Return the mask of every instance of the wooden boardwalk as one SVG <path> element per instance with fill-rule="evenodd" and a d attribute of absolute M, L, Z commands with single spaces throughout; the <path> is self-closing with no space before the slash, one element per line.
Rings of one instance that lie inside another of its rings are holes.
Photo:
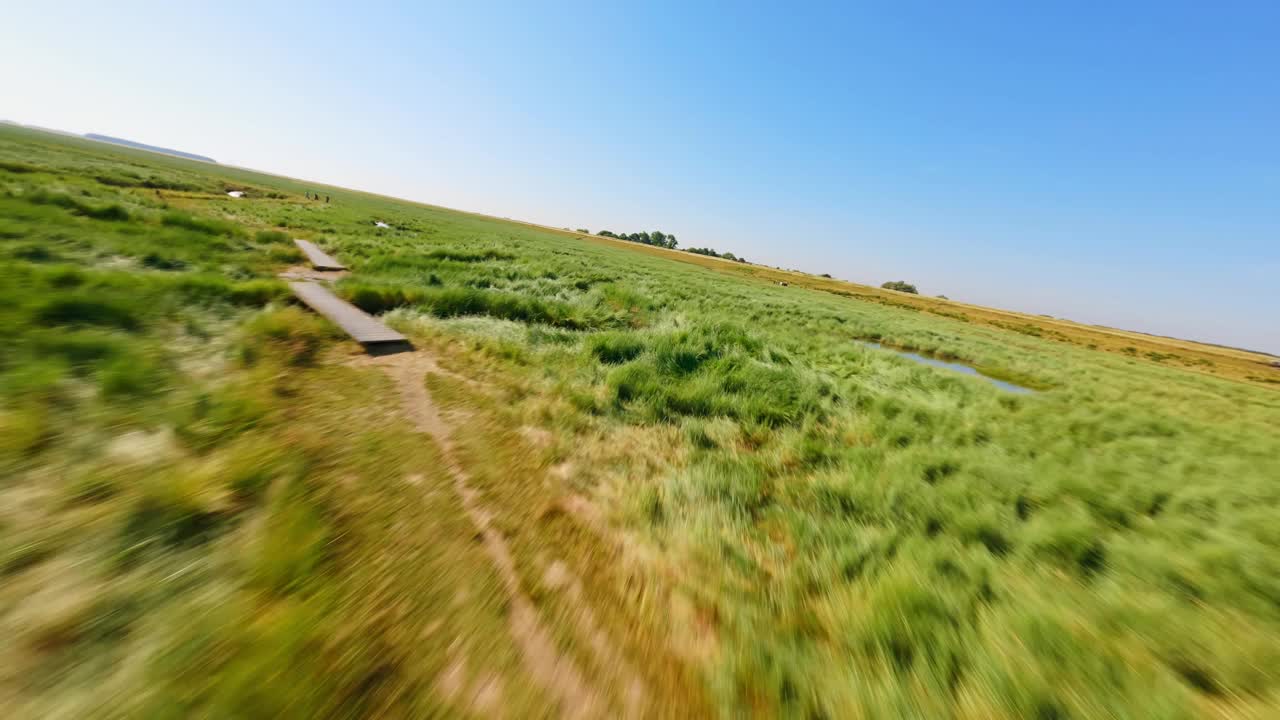
<path fill-rule="evenodd" d="M 306 240 L 300 239 L 294 239 L 295 244 L 304 253 L 314 269 L 319 270 L 329 270 L 334 271 L 348 269 L 335 259 L 325 253 L 312 243 Z"/>
<path fill-rule="evenodd" d="M 334 295 L 325 287 L 317 283 L 306 281 L 289 282 L 293 292 L 302 302 L 340 327 L 359 343 L 366 346 L 377 346 L 386 350 L 390 346 L 402 346 L 406 349 L 410 348 L 408 340 L 405 336 L 389 328 L 380 321 Z"/>

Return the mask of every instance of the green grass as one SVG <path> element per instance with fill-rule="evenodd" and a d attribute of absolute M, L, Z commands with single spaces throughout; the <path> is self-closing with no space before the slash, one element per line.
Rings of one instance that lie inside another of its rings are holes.
<path fill-rule="evenodd" d="M 497 574 L 466 519 L 438 449 L 398 415 L 399 392 L 378 370 L 343 365 L 349 346 L 322 320 L 291 306 L 275 273 L 297 260 L 288 239 L 311 237 L 353 268 L 337 292 L 395 325 L 464 382 L 434 374 L 424 378 L 454 427 L 453 449 L 510 548 L 521 583 L 557 642 L 617 713 L 626 696 L 622 672 L 581 635 L 583 604 L 647 690 L 646 714 L 957 718 L 1264 717 L 1280 713 L 1280 400 L 1261 365 L 1252 384 L 1204 374 L 1236 367 L 1181 367 L 1201 349 L 1154 350 L 1127 336 L 1091 351 L 1069 328 L 958 306 L 911 306 L 815 278 L 781 288 L 758 267 L 636 247 L 333 188 L 330 204 L 306 200 L 293 180 L 3 128 L 0 132 L 0 475 L 1 688 L 24 715 L 84 714 L 119 696 L 118 716 L 390 716 L 483 713 L 439 685 L 447 669 L 465 664 L 467 688 L 498 677 L 510 715 L 554 715 L 554 699 L 523 668 Z M 864 339 L 966 364 L 1041 391 L 1021 396 L 857 344 Z M 582 580 L 579 596 L 544 580 L 556 560 Z M 226 198 L 224 187 L 250 188 L 250 198 Z M 576 497 L 596 511 L 571 512 Z"/>

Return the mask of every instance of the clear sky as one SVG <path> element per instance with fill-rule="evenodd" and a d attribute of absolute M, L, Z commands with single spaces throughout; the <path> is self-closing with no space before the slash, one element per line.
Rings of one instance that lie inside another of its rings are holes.
<path fill-rule="evenodd" d="M 1280 353 L 1280 2 L 882 2 L 754 8 L 741 3 L 548 4 L 313 2 L 265 9 L 258 3 L 64 3 L 47 0 L 7 6 L 0 27 L 0 118 L 82 132 L 100 132 L 212 156 L 221 161 L 463 209 L 561 226 L 674 232 L 684 245 L 707 245 L 758 261 L 869 283 L 906 279 L 926 294 Z"/>

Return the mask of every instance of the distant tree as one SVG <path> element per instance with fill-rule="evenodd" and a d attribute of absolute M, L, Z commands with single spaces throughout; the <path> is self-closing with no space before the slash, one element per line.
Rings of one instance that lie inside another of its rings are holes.
<path fill-rule="evenodd" d="M 917 288 L 913 285 L 904 281 L 890 281 L 882 284 L 881 288 L 907 293 L 918 294 Z"/>
<path fill-rule="evenodd" d="M 727 252 L 720 256 L 728 260 L 736 261 L 739 259 L 731 252 Z"/>
<path fill-rule="evenodd" d="M 935 296 L 939 299 L 948 300 L 950 299 L 945 295 L 940 294 L 940 295 Z"/>
<path fill-rule="evenodd" d="M 649 232 L 622 233 L 618 234 L 608 230 L 600 230 L 595 235 L 671 249 L 676 249 L 678 242 L 676 236 L 657 230 Z M 706 248 L 689 250 L 700 254 L 721 257 L 716 251 Z M 579 232 L 585 233 L 588 231 L 579 229 Z M 745 261 L 740 258 L 734 258 L 741 262 Z"/>
<path fill-rule="evenodd" d="M 824 278 L 831 279 L 832 277 L 829 273 L 824 273 L 819 276 Z"/>
<path fill-rule="evenodd" d="M 590 230 L 582 228 L 579 228 L 575 231 L 582 234 L 590 234 Z"/>

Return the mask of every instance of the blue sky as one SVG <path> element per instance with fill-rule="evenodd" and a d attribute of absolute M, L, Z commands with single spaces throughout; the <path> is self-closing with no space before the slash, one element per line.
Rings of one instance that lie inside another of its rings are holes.
<path fill-rule="evenodd" d="M 559 226 L 674 232 L 684 245 L 708 245 L 759 261 L 869 283 L 905 278 L 928 294 L 1098 323 L 1280 352 L 1280 4 L 1274 2 L 870 3 L 754 8 L 741 4 L 547 4 L 311 3 L 265 8 L 233 3 L 22 3 L 8 9 L 0 31 L 0 118 L 79 131 L 112 134 L 209 155 L 221 161 L 449 206 Z"/>

